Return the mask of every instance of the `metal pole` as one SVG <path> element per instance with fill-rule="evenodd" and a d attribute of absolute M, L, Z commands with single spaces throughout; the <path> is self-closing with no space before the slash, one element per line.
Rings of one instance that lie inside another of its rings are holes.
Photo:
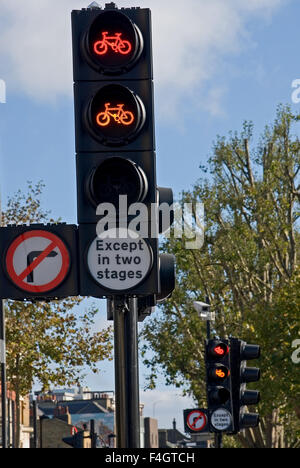
<path fill-rule="evenodd" d="M 215 448 L 222 448 L 223 436 L 223 434 L 221 433 L 215 433 L 214 439 L 215 443 Z M 207 326 L 207 339 L 210 340 L 211 338 L 211 327 L 210 320 L 207 320 L 206 324 Z M 210 304 L 210 300 L 208 296 L 206 298 L 206 303 L 209 304 Z"/>
<path fill-rule="evenodd" d="M 11 448 L 11 400 L 8 396 L 7 401 L 7 447 L 10 448 Z"/>
<path fill-rule="evenodd" d="M 93 418 L 90 422 L 90 431 L 91 443 L 91 447 L 92 449 L 96 449 L 97 447 L 97 434 L 95 432 L 95 421 Z"/>
<path fill-rule="evenodd" d="M 126 345 L 126 374 L 127 380 L 126 384 L 128 390 L 127 397 L 128 419 L 128 448 L 140 448 L 140 411 L 139 388 L 139 377 L 138 354 L 138 297 L 133 297 L 129 299 L 129 309 L 125 317 Z"/>
<path fill-rule="evenodd" d="M 38 447 L 38 441 L 37 424 L 37 402 L 35 399 L 33 402 L 33 436 L 33 448 L 37 449 Z"/>
<path fill-rule="evenodd" d="M 15 401 L 12 401 L 12 448 L 16 448 L 16 412 Z"/>
<path fill-rule="evenodd" d="M 215 448 L 220 449 L 222 448 L 223 438 L 223 434 L 221 433 L 216 433 L 215 436 Z"/>
<path fill-rule="evenodd" d="M 6 357 L 5 334 L 5 314 L 3 304 L 3 300 L 0 300 L 0 351 L 1 373 L 1 399 L 2 417 L 1 415 L 2 423 L 2 448 L 7 449 L 7 428 L 6 419 L 7 415 L 6 404 L 6 396 L 7 391 L 6 378 Z"/>
<path fill-rule="evenodd" d="M 206 321 L 207 331 L 207 339 L 210 340 L 211 336 L 211 330 L 210 319 Z M 210 305 L 210 300 L 208 296 L 206 298 L 206 303 Z"/>
<path fill-rule="evenodd" d="M 114 298 L 112 301 L 113 314 L 114 318 L 114 349 L 115 371 L 115 420 L 117 441 L 116 448 L 128 448 L 128 441 L 126 429 L 128 425 L 126 403 L 127 399 L 126 394 L 127 394 L 126 379 L 126 361 L 125 338 L 125 317 L 127 306 L 125 298 L 118 299 Z"/>
<path fill-rule="evenodd" d="M 210 340 L 211 334 L 211 328 L 209 319 L 206 323 L 207 329 L 207 339 Z"/>

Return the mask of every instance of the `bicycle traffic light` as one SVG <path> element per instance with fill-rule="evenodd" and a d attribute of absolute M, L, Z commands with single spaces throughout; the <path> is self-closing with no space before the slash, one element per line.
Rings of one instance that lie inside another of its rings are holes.
<path fill-rule="evenodd" d="M 206 348 L 205 355 L 206 371 L 207 398 L 210 422 L 210 428 L 211 432 L 226 432 L 231 433 L 233 429 L 232 399 L 231 390 L 231 384 L 230 353 L 230 349 L 228 340 L 206 340 Z"/>
<path fill-rule="evenodd" d="M 259 413 L 246 413 L 246 407 L 259 404 L 260 399 L 260 395 L 259 391 L 247 389 L 245 384 L 259 381 L 260 377 L 260 368 L 247 368 L 247 361 L 258 359 L 260 356 L 260 346 L 256 345 L 250 345 L 245 342 L 235 338 L 231 338 L 230 342 L 231 350 L 231 373 L 234 421 L 235 433 L 247 428 L 257 427 L 259 423 Z"/>
<path fill-rule="evenodd" d="M 109 297 L 122 294 L 134 294 L 143 296 L 161 294 L 159 271 L 158 234 L 166 227 L 158 213 L 158 202 L 164 201 L 171 206 L 172 196 L 170 189 L 158 189 L 156 181 L 156 162 L 154 128 L 151 22 L 150 10 L 141 8 L 123 8 L 119 10 L 113 2 L 102 8 L 93 6 L 72 12 L 73 58 L 74 83 L 77 185 L 77 211 L 79 227 L 79 248 L 82 253 L 80 271 L 89 271 L 88 275 L 81 274 L 80 287 L 82 295 L 97 297 Z M 110 241 L 103 239 L 108 230 L 110 235 Z M 122 232 L 127 232 L 127 236 L 120 238 Z"/>

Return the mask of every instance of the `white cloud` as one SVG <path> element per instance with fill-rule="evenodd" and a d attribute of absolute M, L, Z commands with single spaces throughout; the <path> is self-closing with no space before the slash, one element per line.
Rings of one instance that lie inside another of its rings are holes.
<path fill-rule="evenodd" d="M 155 0 L 115 0 L 119 7 L 128 6 L 151 7 L 153 15 L 155 81 L 159 106 L 168 113 L 173 112 L 179 99 L 200 90 L 209 78 L 213 78 L 219 62 L 232 54 L 238 54 L 248 42 L 250 34 L 247 28 L 247 20 L 252 17 L 267 18 L 287 0 L 189 0 L 185 2 L 178 0 L 167 1 Z M 0 77 L 7 82 L 8 90 L 17 90 L 37 100 L 50 101 L 66 96 L 72 96 L 71 26 L 70 13 L 72 9 L 78 9 L 87 6 L 78 0 L 31 0 L 12 2 L 0 0 Z M 215 92 L 213 110 L 218 108 L 217 96 Z"/>

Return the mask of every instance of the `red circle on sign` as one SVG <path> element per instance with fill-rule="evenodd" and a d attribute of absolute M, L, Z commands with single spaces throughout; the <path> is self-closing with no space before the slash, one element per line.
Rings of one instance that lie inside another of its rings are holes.
<path fill-rule="evenodd" d="M 63 241 L 57 236 L 51 232 L 40 230 L 36 230 L 32 231 L 27 231 L 16 238 L 10 246 L 6 255 L 6 269 L 10 279 L 14 283 L 23 290 L 34 293 L 42 293 L 51 291 L 62 283 L 66 277 L 68 273 L 70 265 L 70 256 L 67 248 Z M 39 285 L 31 285 L 23 281 L 47 256 L 47 251 L 52 252 L 56 248 L 58 248 L 62 259 L 62 266 L 57 276 L 47 284 Z M 24 272 L 18 275 L 15 270 L 13 261 L 16 250 L 23 242 L 34 237 L 40 237 L 49 240 L 50 242 L 49 246 L 40 254 Z"/>
<path fill-rule="evenodd" d="M 188 414 L 187 419 L 187 426 L 193 431 L 199 432 L 203 430 L 207 423 L 207 419 L 205 414 L 202 412 L 198 410 L 195 410 Z M 203 424 L 199 427 L 195 428 L 195 424 L 199 419 L 203 419 Z M 190 424 L 190 417 L 194 414 L 195 416 L 193 420 L 193 424 Z"/>

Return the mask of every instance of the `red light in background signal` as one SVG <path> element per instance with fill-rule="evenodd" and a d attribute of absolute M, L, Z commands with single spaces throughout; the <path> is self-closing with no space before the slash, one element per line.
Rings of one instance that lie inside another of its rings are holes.
<path fill-rule="evenodd" d="M 228 347 L 223 347 L 219 345 L 220 346 L 215 347 L 214 350 L 215 353 L 220 356 L 226 356 L 224 355 L 228 354 Z"/>

